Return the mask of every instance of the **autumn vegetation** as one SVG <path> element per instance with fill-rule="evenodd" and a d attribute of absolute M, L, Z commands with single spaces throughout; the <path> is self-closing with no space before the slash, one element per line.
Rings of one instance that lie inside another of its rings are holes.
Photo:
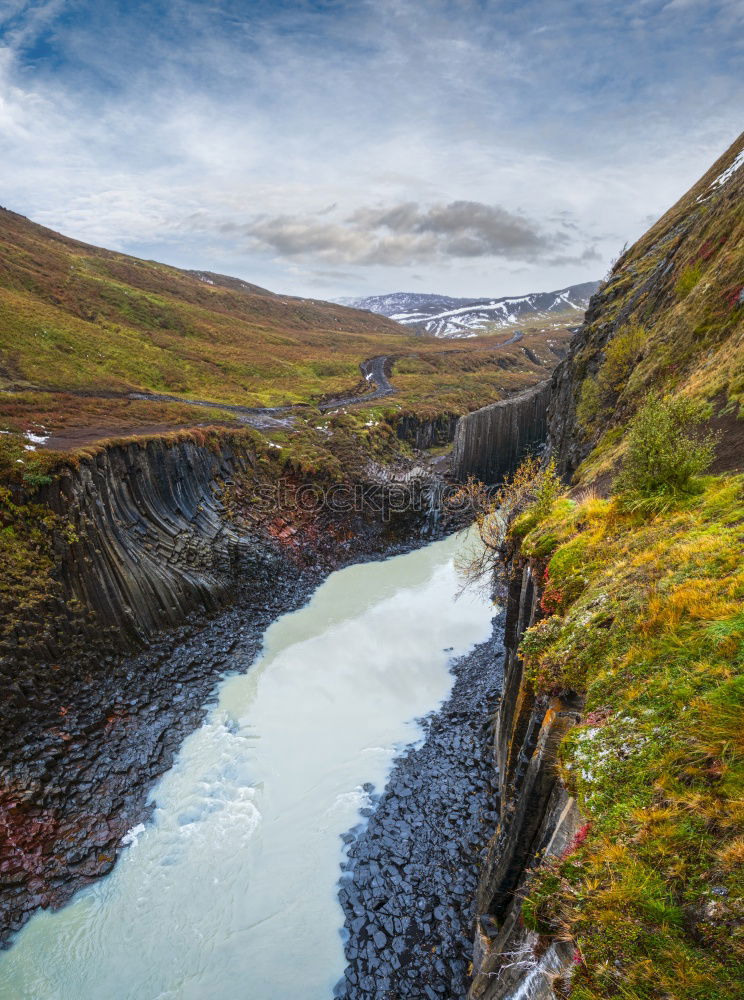
<path fill-rule="evenodd" d="M 529 563 L 540 586 L 540 612 L 518 647 L 532 691 L 576 694 L 584 703 L 582 720 L 562 742 L 559 752 L 560 779 L 577 801 L 585 823 L 564 853 L 536 864 L 523 891 L 522 918 L 545 948 L 555 939 L 574 943 L 573 967 L 553 984 L 557 995 L 582 1000 L 736 1000 L 744 977 L 744 433 L 744 170 L 718 191 L 715 180 L 740 148 L 743 139 L 618 262 L 602 289 L 573 352 L 575 435 L 585 456 L 569 481 L 554 490 L 545 464 L 529 460 L 494 499 L 484 498 L 478 520 L 484 542 L 480 560 L 468 568 L 475 579 L 505 556 L 505 565 Z M 483 500 L 476 484 L 467 488 Z"/>

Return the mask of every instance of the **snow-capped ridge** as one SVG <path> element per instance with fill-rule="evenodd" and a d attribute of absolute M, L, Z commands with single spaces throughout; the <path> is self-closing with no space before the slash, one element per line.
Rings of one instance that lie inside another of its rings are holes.
<path fill-rule="evenodd" d="M 443 295 L 400 292 L 362 298 L 337 300 L 341 304 L 382 314 L 402 324 L 416 328 L 422 333 L 441 338 L 455 338 L 472 337 L 488 329 L 494 330 L 511 326 L 528 319 L 552 319 L 551 314 L 573 311 L 577 313 L 585 311 L 591 296 L 598 287 L 599 282 L 587 282 L 550 292 L 486 299 L 459 299 Z"/>

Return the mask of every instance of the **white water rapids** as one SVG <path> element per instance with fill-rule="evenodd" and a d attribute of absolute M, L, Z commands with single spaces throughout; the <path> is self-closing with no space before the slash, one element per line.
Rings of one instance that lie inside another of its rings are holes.
<path fill-rule="evenodd" d="M 37 914 L 0 959 L 0 998 L 8 1000 L 327 1000 L 345 965 L 340 934 L 343 918 L 336 894 L 342 856 L 340 835 L 359 821 L 358 809 L 367 803 L 361 784 L 372 781 L 381 792 L 397 748 L 421 736 L 413 720 L 441 704 L 452 684 L 448 661 L 489 636 L 492 606 L 477 595 L 467 593 L 455 601 L 459 584 L 452 560 L 463 540 L 461 535 L 382 562 L 353 566 L 332 574 L 303 609 L 283 616 L 266 631 L 264 652 L 246 674 L 229 676 L 218 688 L 217 700 L 204 725 L 187 738 L 173 767 L 153 789 L 154 819 L 130 841 L 112 874 L 81 892 L 61 912 Z"/>

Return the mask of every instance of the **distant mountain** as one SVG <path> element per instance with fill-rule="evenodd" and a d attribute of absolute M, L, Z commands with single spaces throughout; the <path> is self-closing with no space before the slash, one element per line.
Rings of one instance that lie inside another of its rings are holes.
<path fill-rule="evenodd" d="M 337 300 L 340 304 L 383 315 L 404 325 L 417 328 L 421 333 L 440 338 L 456 338 L 473 337 L 487 330 L 495 330 L 527 321 L 556 318 L 558 313 L 564 321 L 567 313 L 574 314 L 567 319 L 579 319 L 586 309 L 591 296 L 599 286 L 599 282 L 586 282 L 550 292 L 533 293 L 522 296 L 486 299 L 455 298 L 443 295 L 400 292 L 363 298 L 346 298 Z"/>

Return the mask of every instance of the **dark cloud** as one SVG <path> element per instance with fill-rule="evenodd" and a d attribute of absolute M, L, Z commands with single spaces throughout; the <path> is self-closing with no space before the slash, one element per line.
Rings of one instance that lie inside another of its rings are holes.
<path fill-rule="evenodd" d="M 596 251 L 568 252 L 569 239 L 565 232 L 546 230 L 532 219 L 499 206 L 472 201 L 459 200 L 448 203 L 423 206 L 413 200 L 386 207 L 364 207 L 343 218 L 319 220 L 317 213 L 303 216 L 260 216 L 242 226 L 231 223 L 221 227 L 221 231 L 241 234 L 254 249 L 288 258 L 313 257 L 332 265 L 394 265 L 441 261 L 454 258 L 497 257 L 514 261 L 587 261 L 597 259 Z"/>

